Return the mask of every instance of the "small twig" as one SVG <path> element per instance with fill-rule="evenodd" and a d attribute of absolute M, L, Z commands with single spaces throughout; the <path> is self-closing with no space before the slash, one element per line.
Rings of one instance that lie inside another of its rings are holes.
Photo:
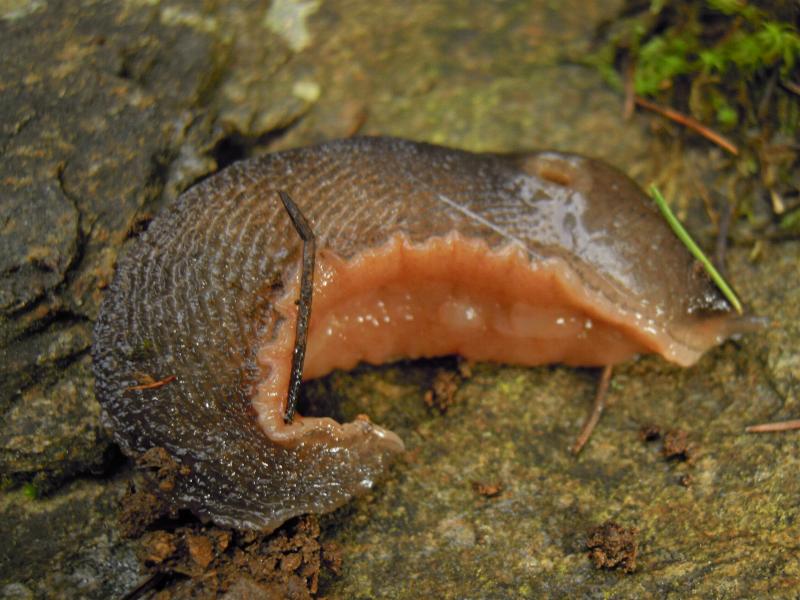
<path fill-rule="evenodd" d="M 642 107 L 657 113 L 665 117 L 691 129 L 712 142 L 718 145 L 737 157 L 739 153 L 738 147 L 726 138 L 707 127 L 695 119 L 671 108 L 662 106 L 645 99 L 637 95 L 635 99 L 636 104 Z"/>
<path fill-rule="evenodd" d="M 623 117 L 625 121 L 630 120 L 635 110 L 635 87 L 634 83 L 635 71 L 635 62 L 629 57 L 624 68 L 624 100 Z"/>
<path fill-rule="evenodd" d="M 176 380 L 177 377 L 175 375 L 171 375 L 160 380 L 149 383 L 133 386 L 126 388 L 127 391 L 139 391 L 144 390 L 157 389 L 166 385 Z"/>
<path fill-rule="evenodd" d="M 746 427 L 745 432 L 750 433 L 779 432 L 787 431 L 800 430 L 800 419 L 786 421 L 760 424 Z"/>
<path fill-rule="evenodd" d="M 295 229 L 302 241 L 302 255 L 301 276 L 299 297 L 297 301 L 298 311 L 295 330 L 295 337 L 291 365 L 291 372 L 287 396 L 284 418 L 285 423 L 292 424 L 295 412 L 302 378 L 313 295 L 313 280 L 315 263 L 316 241 L 312 228 L 300 209 L 291 198 L 287 192 L 280 190 L 278 194 L 286 210 Z"/>
<path fill-rule="evenodd" d="M 573 454 L 577 455 L 588 441 L 599 420 L 606 405 L 607 392 L 612 374 L 613 367 L 609 365 L 604 367 L 597 388 L 591 411 L 584 424 L 571 450 Z"/>
<path fill-rule="evenodd" d="M 800 84 L 791 81 L 781 80 L 781 85 L 787 90 L 795 94 L 800 96 Z"/>

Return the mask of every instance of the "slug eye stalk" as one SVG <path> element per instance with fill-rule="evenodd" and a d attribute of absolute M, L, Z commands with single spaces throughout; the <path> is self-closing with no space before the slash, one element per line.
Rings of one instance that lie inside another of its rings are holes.
<path fill-rule="evenodd" d="M 278 191 L 280 198 L 290 218 L 295 229 L 303 242 L 300 290 L 298 301 L 298 311 L 294 344 L 292 356 L 291 371 L 284 417 L 285 423 L 291 423 L 295 414 L 302 378 L 313 292 L 313 283 L 315 260 L 316 241 L 311 227 L 299 208 L 286 191 Z"/>

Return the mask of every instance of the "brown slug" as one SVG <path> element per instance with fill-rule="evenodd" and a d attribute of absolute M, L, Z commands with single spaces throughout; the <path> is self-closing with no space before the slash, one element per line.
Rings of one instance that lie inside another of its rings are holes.
<path fill-rule="evenodd" d="M 364 361 L 375 364 L 397 359 L 457 354 L 476 360 L 531 365 L 553 363 L 588 366 L 611 365 L 651 351 L 681 365 L 689 365 L 740 327 L 732 309 L 638 187 L 624 175 L 601 162 L 553 152 L 512 155 L 478 154 L 390 138 L 353 138 L 259 157 L 234 164 L 189 190 L 156 218 L 121 258 L 95 328 L 94 360 L 97 394 L 107 423 L 125 452 L 133 456 L 163 446 L 186 473 L 169 493 L 173 503 L 226 526 L 270 530 L 297 514 L 329 511 L 370 487 L 404 445 L 396 435 L 362 418 L 342 425 L 329 418 L 284 418 L 297 315 L 302 243 L 277 193 L 285 190 L 306 217 L 317 240 L 316 267 L 304 373 L 308 379 Z"/>

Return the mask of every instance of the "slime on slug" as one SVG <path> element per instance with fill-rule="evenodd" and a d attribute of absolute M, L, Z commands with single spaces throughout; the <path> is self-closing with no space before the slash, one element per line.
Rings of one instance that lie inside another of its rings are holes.
<path fill-rule="evenodd" d="M 747 326 L 672 232 L 644 193 L 623 174 L 598 161 L 560 153 L 478 154 L 390 138 L 353 138 L 263 156 L 232 165 L 186 192 L 154 219 L 121 260 L 96 325 L 93 353 L 97 392 L 106 421 L 126 454 L 135 455 L 163 446 L 185 470 L 168 496 L 173 503 L 229 527 L 271 530 L 296 514 L 331 511 L 373 484 L 404 445 L 395 434 L 363 418 L 347 423 L 293 414 L 299 363 L 306 379 L 360 363 L 455 354 L 471 359 L 526 365 L 559 364 L 608 367 L 649 351 L 685 367 L 694 363 L 704 352 Z M 308 270 L 309 241 L 298 234 L 289 205 L 295 205 L 316 241 L 312 313 L 308 322 L 304 358 L 295 354 L 301 273 Z M 170 384 L 149 388 L 136 378 L 143 373 Z"/>

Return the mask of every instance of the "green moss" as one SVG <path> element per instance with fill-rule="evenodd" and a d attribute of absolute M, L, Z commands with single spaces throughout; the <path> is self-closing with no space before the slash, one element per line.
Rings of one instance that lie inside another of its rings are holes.
<path fill-rule="evenodd" d="M 687 83 L 693 88 L 700 86 L 703 93 L 692 95 L 706 100 L 702 108 L 721 125 L 729 128 L 740 124 L 740 116 L 735 108 L 743 91 L 742 85 L 755 84 L 776 69 L 782 78 L 787 78 L 800 60 L 800 34 L 793 24 L 779 15 L 780 4 L 770 8 L 773 12 L 736 0 L 710 0 L 690 2 L 666 0 L 650 4 L 649 10 L 630 18 L 630 22 L 617 25 L 617 33 L 611 41 L 616 53 L 600 52 L 595 63 L 610 81 L 608 71 L 621 51 L 628 53 L 633 66 L 633 82 L 635 93 L 644 96 L 656 96 Z"/>
<path fill-rule="evenodd" d="M 647 5 L 630 1 L 622 16 L 609 25 L 606 45 L 582 62 L 596 67 L 614 89 L 649 98 L 705 125 L 706 132 L 686 122 L 686 137 L 695 140 L 706 137 L 712 142 L 715 133 L 731 143 L 724 146 L 732 155 L 744 193 L 728 194 L 737 216 L 745 216 L 753 222 L 781 223 L 784 228 L 796 231 L 797 218 L 774 214 L 764 217 L 762 197 L 795 198 L 796 175 L 799 158 L 786 141 L 796 139 L 800 124 L 800 108 L 796 88 L 800 71 L 800 38 L 797 4 L 784 0 L 689 0 L 653 0 Z M 683 131 L 679 125 L 667 131 Z"/>
<path fill-rule="evenodd" d="M 705 10 L 701 10 L 696 21 L 668 30 L 663 34 L 655 36 L 643 47 L 638 60 L 638 68 L 644 72 L 643 78 L 663 70 L 667 76 L 681 75 L 687 73 L 724 74 L 734 70 L 741 76 L 751 79 L 760 71 L 779 66 L 782 75 L 787 76 L 800 57 L 800 36 L 792 24 L 774 20 L 758 8 L 731 0 L 707 0 Z M 702 20 L 708 19 L 718 28 L 724 27 L 722 35 L 709 32 L 710 27 L 701 25 Z M 645 52 L 652 45 L 658 46 L 659 54 Z M 666 65 L 674 65 L 670 70 Z M 647 93 L 643 88 L 639 93 Z"/>
<path fill-rule="evenodd" d="M 697 39 L 690 35 L 681 35 L 674 34 L 655 36 L 648 41 L 639 49 L 634 78 L 634 87 L 637 94 L 644 95 L 656 95 L 659 90 L 669 86 L 676 77 L 690 73 L 696 68 L 693 57 L 697 52 Z"/>
<path fill-rule="evenodd" d="M 788 231 L 798 233 L 796 232 L 800 232 L 800 208 L 784 215 L 780 222 L 781 228 Z"/>
<path fill-rule="evenodd" d="M 39 496 L 39 491 L 36 485 L 30 482 L 23 485 L 22 490 L 23 495 L 27 498 L 31 500 L 36 500 Z"/>

